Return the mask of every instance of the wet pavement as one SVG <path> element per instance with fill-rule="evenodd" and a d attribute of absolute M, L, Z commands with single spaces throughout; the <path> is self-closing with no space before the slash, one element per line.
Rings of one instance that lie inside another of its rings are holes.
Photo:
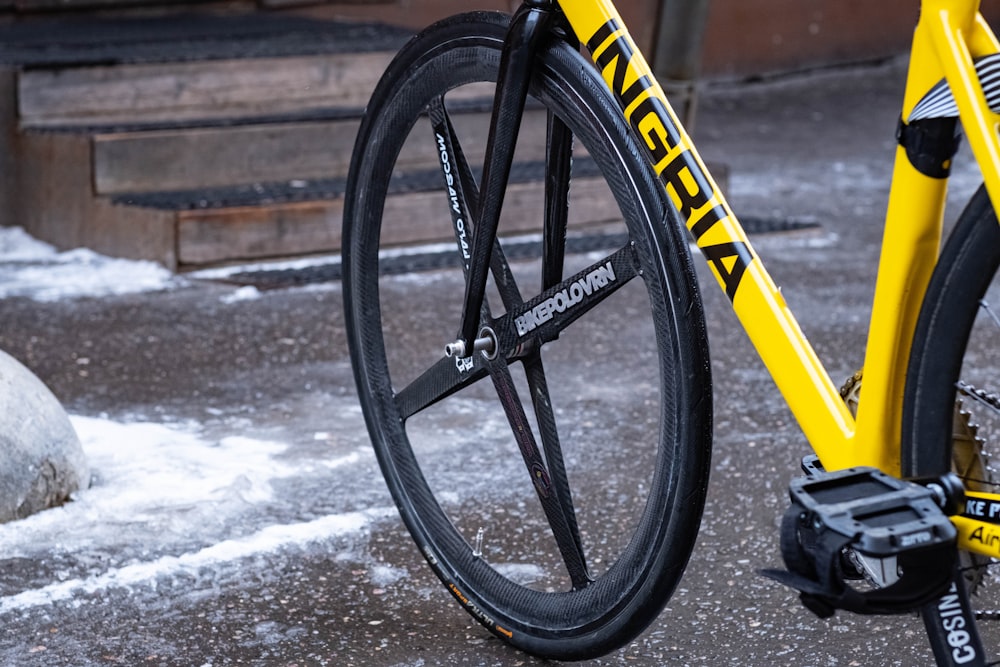
<path fill-rule="evenodd" d="M 38 301 L 21 295 L 0 300 L 0 346 L 37 373 L 66 405 L 87 444 L 87 429 L 109 424 L 122 428 L 117 441 L 130 450 L 152 436 L 128 427 L 154 424 L 170 433 L 142 470 L 152 504 L 124 503 L 120 494 L 101 506 L 101 488 L 121 489 L 124 482 L 100 478 L 78 503 L 0 530 L 0 664 L 33 666 L 136 665 L 544 665 L 499 643 L 461 610 L 429 571 L 403 528 L 371 454 L 346 351 L 339 282 L 256 293 L 215 281 L 188 278 L 169 289 L 138 294 Z M 703 94 L 695 139 L 709 162 L 728 165 L 730 200 L 739 214 L 819 222 L 819 229 L 754 237 L 756 248 L 837 383 L 860 368 L 892 156 L 903 65 L 894 62 L 763 82 L 712 85 Z M 707 509 L 691 563 L 678 590 L 656 622 L 631 645 L 585 665 L 915 665 L 932 661 L 917 617 L 863 618 L 842 614 L 823 622 L 804 610 L 793 595 L 756 573 L 779 563 L 777 524 L 785 507 L 787 482 L 807 450 L 801 435 L 718 290 L 704 281 L 715 386 L 715 443 Z M 416 310 L 433 319 L 435 303 L 420 303 L 423 282 L 456 280 L 452 271 L 395 277 L 392 289 L 411 296 Z M 210 478 L 204 468 L 184 468 L 186 451 L 200 467 L 220 453 L 237 473 Z M 953 189 L 956 201 L 968 196 L 978 179 L 970 169 L 959 169 Z M 202 477 L 216 485 L 200 496 L 170 492 Z M 113 450 L 103 460 L 115 471 Z"/>

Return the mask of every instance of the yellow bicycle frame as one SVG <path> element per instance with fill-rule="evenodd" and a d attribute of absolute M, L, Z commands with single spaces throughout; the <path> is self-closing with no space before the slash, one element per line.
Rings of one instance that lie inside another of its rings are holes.
<path fill-rule="evenodd" d="M 623 103 L 625 119 L 646 144 L 652 164 L 729 298 L 738 317 L 821 462 L 830 470 L 869 465 L 899 476 L 903 393 L 910 345 L 918 314 L 939 251 L 947 180 L 923 176 L 910 163 L 902 146 L 897 151 L 864 365 L 864 395 L 855 420 L 813 350 L 708 171 L 610 0 L 564 0 L 560 5 L 580 41 L 588 47 L 612 93 Z M 960 120 L 995 207 L 1000 203 L 1000 117 L 989 109 L 972 59 L 1000 51 L 1000 44 L 979 13 L 979 0 L 923 0 L 920 19 L 914 35 L 902 117 L 942 78 L 948 82 L 957 103 Z M 1000 558 L 1000 526 L 966 517 L 954 517 L 962 548 Z M 970 499 L 1000 501 L 1000 494 L 969 494 Z"/>

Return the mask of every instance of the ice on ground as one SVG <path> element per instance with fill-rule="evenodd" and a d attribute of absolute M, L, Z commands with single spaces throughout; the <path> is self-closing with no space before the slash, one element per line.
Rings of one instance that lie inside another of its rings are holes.
<path fill-rule="evenodd" d="M 371 510 L 326 516 L 318 519 L 297 524 L 268 526 L 253 534 L 242 538 L 226 540 L 200 550 L 176 556 L 164 556 L 153 560 L 131 564 L 89 577 L 57 582 L 39 588 L 0 598 L 0 614 L 66 600 L 82 594 L 89 594 L 112 588 L 125 588 L 150 582 L 161 576 L 185 574 L 197 576 L 202 568 L 215 566 L 279 549 L 304 545 L 362 530 L 374 520 L 392 515 L 392 508 L 376 508 Z"/>
<path fill-rule="evenodd" d="M 289 260 L 270 260 L 202 269 L 187 274 L 192 278 L 206 280 L 221 280 L 229 278 L 237 274 L 270 271 L 302 270 L 327 265 L 340 263 L 340 256 L 336 254 L 326 254 Z"/>
<path fill-rule="evenodd" d="M 71 550 L 90 543 L 122 541 L 130 534 L 156 543 L 205 528 L 186 524 L 197 515 L 209 512 L 217 523 L 224 521 L 226 514 L 235 514 L 272 499 L 271 481 L 301 473 L 300 469 L 274 459 L 288 448 L 285 444 L 232 435 L 217 441 L 204 440 L 195 424 L 120 423 L 98 418 L 71 416 L 96 480 L 92 488 L 79 493 L 73 502 L 0 527 L 0 543 L 5 557 L 30 554 L 43 544 Z"/>
<path fill-rule="evenodd" d="M 19 296 L 45 302 L 84 297 L 98 297 L 161 290 L 182 286 L 187 282 L 154 262 L 111 258 L 83 248 L 60 252 L 50 245 L 37 240 L 18 227 L 0 227 L 0 298 Z"/>
<path fill-rule="evenodd" d="M 216 439 L 207 439 L 198 423 L 165 424 L 144 422 L 124 423 L 93 417 L 71 416 L 95 476 L 95 484 L 62 507 L 51 509 L 18 521 L 0 525 L 0 542 L 3 559 L 43 560 L 54 556 L 63 564 L 81 560 L 82 566 L 53 574 L 50 584 L 0 593 L 0 612 L 24 609 L 107 588 L 126 587 L 174 574 L 195 573 L 202 567 L 213 566 L 288 547 L 296 547 L 362 530 L 371 522 L 394 513 L 392 508 L 372 508 L 333 514 L 302 522 L 281 523 L 269 517 L 268 508 L 281 502 L 272 489 L 273 480 L 352 466 L 363 460 L 357 452 L 326 459 L 295 460 L 285 456 L 288 444 L 236 435 Z"/>
<path fill-rule="evenodd" d="M 393 567 L 385 564 L 376 564 L 370 570 L 369 575 L 371 583 L 378 587 L 387 587 L 396 583 L 409 577 L 409 572 L 404 568 Z"/>

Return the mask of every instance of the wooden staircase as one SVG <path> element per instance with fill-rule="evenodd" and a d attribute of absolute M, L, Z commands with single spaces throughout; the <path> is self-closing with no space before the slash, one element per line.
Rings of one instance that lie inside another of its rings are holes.
<path fill-rule="evenodd" d="M 4 182 L 0 224 L 23 226 L 31 233 L 62 248 L 86 246 L 111 255 L 154 260 L 174 269 L 251 258 L 333 250 L 339 247 L 339 192 L 308 187 L 318 178 L 330 183 L 345 176 L 360 114 L 377 79 L 408 33 L 381 25 L 337 23 L 292 17 L 256 14 L 221 16 L 187 14 L 170 17 L 107 20 L 90 18 L 43 20 L 0 27 L 0 105 Z"/>
<path fill-rule="evenodd" d="M 0 225 L 18 225 L 62 249 L 83 246 L 114 256 L 153 260 L 176 270 L 247 260 L 339 250 L 344 182 L 360 116 L 377 79 L 409 33 L 382 25 L 332 22 L 274 14 L 213 15 L 185 14 L 150 18 L 56 18 L 0 26 L 0 174 Z M 426 149 L 405 157 L 412 170 L 425 175 L 392 194 L 385 215 L 405 221 L 391 242 L 402 244 L 440 240 L 420 221 L 441 219 L 440 196 L 426 191 L 441 182 L 433 142 L 428 140 Z M 518 211 L 542 194 L 539 165 L 544 147 L 544 114 L 535 111 L 523 130 L 516 180 L 506 209 L 516 231 L 536 228 L 538 216 Z M 589 199 L 578 225 L 614 218 L 614 205 L 597 177 L 574 182 L 574 196 Z M 486 122 L 490 99 L 469 99 L 469 112 L 455 119 L 457 125 Z"/>
<path fill-rule="evenodd" d="M 84 246 L 115 256 L 155 260 L 171 268 L 334 249 L 339 246 L 339 203 L 335 196 L 244 198 L 237 206 L 224 193 L 290 190 L 317 178 L 339 178 L 345 175 L 359 115 L 379 75 L 408 34 L 381 25 L 336 23 L 262 14 L 224 16 L 186 14 L 177 16 L 133 19 L 54 19 L 0 26 L 0 61 L 6 63 L 3 73 L 5 137 L 10 149 L 5 163 L 4 224 L 21 225 L 31 233 L 62 248 Z"/>

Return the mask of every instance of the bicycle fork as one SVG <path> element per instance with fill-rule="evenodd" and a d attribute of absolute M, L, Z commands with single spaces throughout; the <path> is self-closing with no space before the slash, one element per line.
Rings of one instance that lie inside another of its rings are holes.
<path fill-rule="evenodd" d="M 513 161 L 515 147 L 529 88 L 532 63 L 541 39 L 556 18 L 555 4 L 549 0 L 526 2 L 513 18 L 504 44 L 486 149 L 480 196 L 472 239 L 471 257 L 476 258 L 489 257 L 496 240 L 500 215 Z M 449 356 L 464 358 L 478 351 L 492 352 L 489 337 L 478 335 L 488 273 L 490 266 L 488 262 L 471 262 L 468 271 L 461 326 L 458 339 L 445 348 Z M 567 182 L 565 169 L 557 175 L 554 192 L 549 190 L 550 184 L 547 178 L 546 193 L 556 195 L 546 208 L 545 262 L 544 279 L 555 285 L 560 279 L 564 240 L 557 224 L 551 225 L 549 217 L 561 214 L 564 220 Z M 554 133 L 556 146 L 550 144 L 549 154 L 568 163 L 570 137 L 558 121 Z"/>
<path fill-rule="evenodd" d="M 515 357 L 523 361 L 541 434 L 541 449 L 537 446 L 520 403 L 508 367 L 509 335 L 492 330 L 489 306 L 485 299 L 487 275 L 492 272 L 501 298 L 508 313 L 526 307 L 497 239 L 499 220 L 513 162 L 515 148 L 531 80 L 531 68 L 543 36 L 551 30 L 557 17 L 555 2 L 546 0 L 525 3 L 513 18 L 505 38 L 487 142 L 481 187 L 477 188 L 471 172 L 460 151 L 455 149 L 459 196 L 468 212 L 474 212 L 471 247 L 465 255 L 466 290 L 459 338 L 445 346 L 446 355 L 472 367 L 479 362 L 491 378 L 516 437 L 518 446 L 575 589 L 585 588 L 593 581 L 586 561 L 555 424 L 538 343 L 517 343 Z M 542 285 L 542 296 L 562 282 L 573 133 L 550 112 L 547 129 Z M 447 137 L 454 137 L 443 109 L 432 113 L 441 117 Z M 461 247 L 461 230 L 456 223 L 455 232 Z M 471 356 L 482 352 L 482 360 L 475 362 Z"/>

